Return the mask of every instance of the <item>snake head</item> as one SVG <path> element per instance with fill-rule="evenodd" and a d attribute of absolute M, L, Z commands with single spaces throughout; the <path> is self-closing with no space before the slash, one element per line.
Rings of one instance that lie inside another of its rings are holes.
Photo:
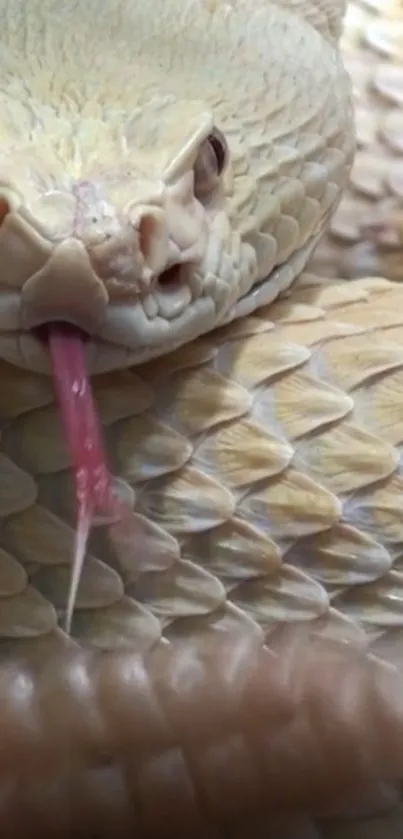
<path fill-rule="evenodd" d="M 126 118 L 119 114 L 113 129 L 102 121 L 97 125 L 83 119 L 67 128 L 70 154 L 62 167 L 56 153 L 65 127 L 60 121 L 44 127 L 20 154 L 14 152 L 0 169 L 0 256 L 3 268 L 0 288 L 2 353 L 8 360 L 41 370 L 47 368 L 47 360 L 35 329 L 56 320 L 74 324 L 86 333 L 90 368 L 93 372 L 131 364 L 165 352 L 215 325 L 219 314 L 227 309 L 238 289 L 231 287 L 232 276 L 221 272 L 226 239 L 231 239 L 230 224 L 226 224 L 223 176 L 228 163 L 228 150 L 225 138 L 201 103 L 173 101 L 168 98 L 147 103 Z M 90 152 L 88 139 L 96 130 L 97 155 Z M 37 148 L 46 147 L 46 163 Z"/>
<path fill-rule="evenodd" d="M 247 0 L 215 3 L 154 0 L 151 14 L 140 0 L 123 3 L 121 16 L 106 8 L 100 15 L 97 2 L 64 4 L 61 18 L 59 0 L 30 0 L 30 35 L 35 51 L 26 48 L 26 0 L 19 0 L 3 39 L 4 89 L 0 90 L 0 358 L 40 371 L 49 371 L 48 355 L 35 330 L 54 321 L 71 323 L 86 333 L 87 365 L 92 373 L 129 366 L 172 351 L 198 336 L 268 304 L 288 288 L 303 269 L 339 199 L 351 162 L 354 144 L 349 81 L 329 33 L 338 17 L 327 0 L 275 3 L 265 0 Z M 112 30 L 120 47 L 110 48 Z"/>

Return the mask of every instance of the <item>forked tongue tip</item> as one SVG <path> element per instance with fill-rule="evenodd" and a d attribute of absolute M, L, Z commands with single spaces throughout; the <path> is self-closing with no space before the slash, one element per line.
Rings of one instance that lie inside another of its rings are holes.
<path fill-rule="evenodd" d="M 71 578 L 66 609 L 65 628 L 69 635 L 81 575 L 91 528 L 96 511 L 116 515 L 117 511 L 111 488 L 111 482 L 102 444 L 96 409 L 93 400 L 91 387 L 86 370 L 84 347 L 84 337 L 80 330 L 67 324 L 52 324 L 47 329 L 47 339 L 50 355 L 55 390 L 63 428 L 74 476 L 77 516 L 76 538 Z"/>
<path fill-rule="evenodd" d="M 92 521 L 92 514 L 90 509 L 86 509 L 82 504 L 83 509 L 79 509 L 77 515 L 77 521 L 75 545 L 71 577 L 67 600 L 65 622 L 65 631 L 70 636 L 73 615 L 86 552 Z"/>

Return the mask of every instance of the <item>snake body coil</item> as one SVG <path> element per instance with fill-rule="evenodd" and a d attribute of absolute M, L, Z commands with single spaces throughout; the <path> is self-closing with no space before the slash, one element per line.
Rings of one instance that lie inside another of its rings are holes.
<path fill-rule="evenodd" d="M 302 271 L 341 196 L 355 151 L 350 86 L 336 43 L 344 10 L 343 3 L 181 0 L 104 4 L 25 0 L 0 5 L 0 137 L 0 383 L 0 514 L 1 518 L 0 611 L 1 696 L 0 824 L 16 835 L 32 835 L 32 824 L 57 831 L 88 821 L 93 835 L 107 835 L 132 819 L 139 836 L 157 836 L 156 800 L 168 807 L 164 835 L 211 835 L 214 824 L 226 829 L 229 802 L 239 801 L 239 817 L 250 819 L 262 775 L 251 793 L 234 768 L 262 766 L 264 752 L 239 752 L 232 728 L 240 714 L 246 727 L 254 694 L 246 692 L 281 627 L 289 625 L 370 648 L 381 656 L 399 648 L 403 617 L 401 440 L 403 292 L 382 279 L 330 284 Z M 62 319 L 85 332 L 87 360 L 117 488 L 129 497 L 136 540 L 124 541 L 100 525 L 92 535 L 77 596 L 71 638 L 62 630 L 74 538 L 74 516 L 68 458 L 59 428 L 46 347 L 37 328 Z M 220 723 L 209 718 L 201 733 L 192 726 L 192 703 L 202 697 L 208 673 L 211 697 L 230 686 Z M 206 784 L 226 731 L 234 752 L 224 769 L 228 785 Z M 179 825 L 166 790 L 171 771 L 180 778 L 189 806 Z M 394 778 L 402 769 L 383 760 L 381 743 L 374 743 L 373 756 L 380 773 Z M 189 761 L 193 745 L 203 739 L 207 750 L 198 763 Z M 302 827 L 335 836 L 335 823 L 313 826 L 305 820 Z M 271 785 L 276 772 L 265 765 Z"/>

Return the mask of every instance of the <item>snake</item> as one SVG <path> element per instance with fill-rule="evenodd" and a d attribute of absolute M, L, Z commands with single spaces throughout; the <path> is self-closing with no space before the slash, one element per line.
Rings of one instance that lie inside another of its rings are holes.
<path fill-rule="evenodd" d="M 157 836 L 154 811 L 166 792 L 173 742 L 140 667 L 152 668 L 158 689 L 198 676 L 197 644 L 212 643 L 216 683 L 248 670 L 255 654 L 264 656 L 280 628 L 357 645 L 382 661 L 393 652 L 398 663 L 403 623 L 402 507 L 403 293 L 400 286 L 378 276 L 336 281 L 311 273 L 308 264 L 347 188 L 356 145 L 351 81 L 338 47 L 346 4 L 332 0 L 154 0 L 151 6 L 137 0 L 63 0 L 0 0 L 0 381 L 0 547 L 1 823 L 7 836 L 32 836 L 34 827 L 71 836 L 72 822 L 93 836 L 116 835 L 128 799 L 113 760 L 117 750 L 140 784 L 137 836 Z M 204 836 L 213 836 L 213 814 L 220 810 L 222 835 L 226 795 L 210 789 Z M 313 812 L 308 835 L 335 837 L 340 823 Z M 167 803 L 165 835 L 182 835 Z M 236 776 L 229 798 L 243 800 L 245 789 Z M 189 737 L 211 738 L 210 731 L 195 732 L 187 708 Z M 199 835 L 189 809 L 187 835 Z M 213 740 L 219 761 L 220 731 L 215 727 Z M 391 805 L 401 807 L 394 785 Z"/>

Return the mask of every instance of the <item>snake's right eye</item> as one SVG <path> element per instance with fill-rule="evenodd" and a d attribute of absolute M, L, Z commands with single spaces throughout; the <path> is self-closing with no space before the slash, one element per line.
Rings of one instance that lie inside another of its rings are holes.
<path fill-rule="evenodd" d="M 214 190 L 218 183 L 227 161 L 228 155 L 228 147 L 224 135 L 216 127 L 212 131 L 203 143 L 199 151 L 194 168 L 194 184 L 195 194 L 198 199 L 202 199 L 208 197 Z"/>

